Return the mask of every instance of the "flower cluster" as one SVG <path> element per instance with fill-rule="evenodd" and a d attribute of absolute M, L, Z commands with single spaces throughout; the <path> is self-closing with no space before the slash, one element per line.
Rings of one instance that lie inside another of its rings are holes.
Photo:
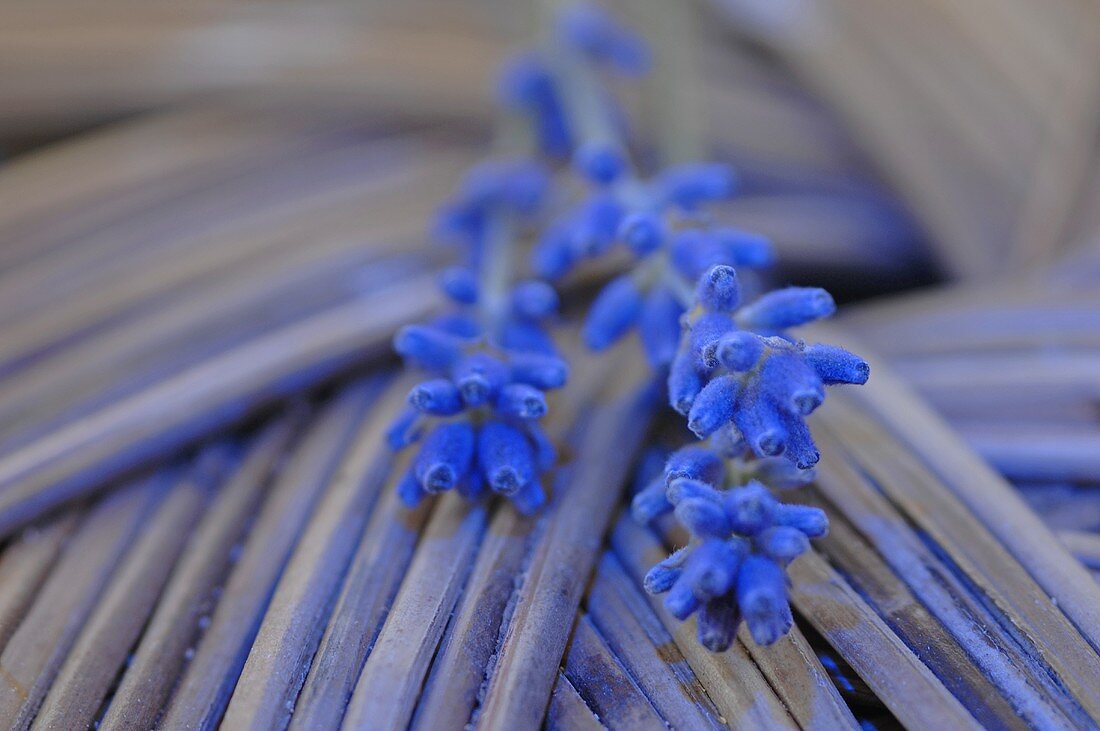
<path fill-rule="evenodd" d="M 714 265 L 698 278 L 693 309 L 683 318 L 683 332 L 668 375 L 670 406 L 688 418 L 688 426 L 705 445 L 684 448 L 670 456 L 663 475 L 638 492 L 631 507 L 635 518 L 645 523 L 671 510 L 691 535 L 691 543 L 654 567 L 646 577 L 646 589 L 655 593 L 667 592 L 666 607 L 680 620 L 696 612 L 699 641 L 711 651 L 727 650 L 743 618 L 757 644 L 771 644 L 789 631 L 792 621 L 787 595 L 785 567 L 807 549 L 809 539 L 824 536 L 828 526 L 825 514 L 816 508 L 779 503 L 769 491 L 808 483 L 819 455 L 804 419 L 824 401 L 826 384 L 865 383 L 870 373 L 866 362 L 838 346 L 808 345 L 789 336 L 785 330 L 830 315 L 835 308 L 832 298 L 821 289 L 788 287 L 770 292 L 742 307 L 736 271 L 727 265 Z"/>
<path fill-rule="evenodd" d="M 537 421 L 547 412 L 545 391 L 564 386 L 568 371 L 544 325 L 556 314 L 559 302 L 554 288 L 539 280 L 527 280 L 512 284 L 505 266 L 513 231 L 537 213 L 547 192 L 547 174 L 542 168 L 529 162 L 505 161 L 485 164 L 470 172 L 453 201 L 440 213 L 440 233 L 465 248 L 465 263 L 445 270 L 440 277 L 441 290 L 454 302 L 454 310 L 429 322 L 400 329 L 393 346 L 406 361 L 433 376 L 415 386 L 408 396 L 409 407 L 390 425 L 389 444 L 397 450 L 419 440 L 420 449 L 398 488 L 401 498 L 412 507 L 427 494 L 454 489 L 472 500 L 488 491 L 508 497 L 522 514 L 534 513 L 546 501 L 538 476 L 556 460 L 554 446 Z"/>
<path fill-rule="evenodd" d="M 545 390 L 563 386 L 568 372 L 544 326 L 557 313 L 557 296 L 550 284 L 580 264 L 621 246 L 632 254 L 632 266 L 601 289 L 587 313 L 581 336 L 592 350 L 604 350 L 636 329 L 649 363 L 668 374 L 669 401 L 701 442 L 678 450 L 633 499 L 633 515 L 644 523 L 670 512 L 691 533 L 690 543 L 648 572 L 646 589 L 667 594 L 666 607 L 680 620 L 696 614 L 701 644 L 716 652 L 728 648 L 742 619 L 757 643 L 770 645 L 789 630 L 791 622 L 785 567 L 828 530 L 825 514 L 815 508 L 778 502 L 772 491 L 807 483 L 819 456 L 805 420 L 824 400 L 826 385 L 867 381 L 867 363 L 838 347 L 805 344 L 788 331 L 834 313 L 834 301 L 823 289 L 790 287 L 743 299 L 739 271 L 768 267 L 775 255 L 767 238 L 713 222 L 709 206 L 735 195 L 736 175 L 717 163 L 686 163 L 643 175 L 631 164 L 625 116 L 603 83 L 607 74 L 635 76 L 648 70 L 651 54 L 642 40 L 597 7 L 582 5 L 562 12 L 549 51 L 522 54 L 507 66 L 499 88 L 506 111 L 529 121 L 542 162 L 503 160 L 474 169 L 440 217 L 439 232 L 464 247 L 465 265 L 444 271 L 441 283 L 455 310 L 427 324 L 403 328 L 394 340 L 398 353 L 433 376 L 415 387 L 389 435 L 395 449 L 420 440 L 420 449 L 398 490 L 411 505 L 427 494 L 454 488 L 472 498 L 489 492 L 508 496 L 522 513 L 534 512 L 545 500 L 538 476 L 554 462 L 554 448 L 537 422 L 546 412 Z M 527 237 L 535 241 L 530 265 L 539 279 L 513 282 L 510 250 Z M 571 196 L 549 185 L 554 168 L 579 176 L 582 194 Z"/>

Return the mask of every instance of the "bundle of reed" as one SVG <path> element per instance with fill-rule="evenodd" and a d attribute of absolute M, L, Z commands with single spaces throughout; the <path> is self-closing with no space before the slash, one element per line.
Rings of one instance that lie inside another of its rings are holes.
<path fill-rule="evenodd" d="M 1094 188 L 1100 139 L 1100 16 L 1094 4 L 1072 0 L 957 3 L 941 0 L 887 4 L 866 0 L 835 0 L 798 6 L 802 12 L 751 0 L 714 0 L 740 28 L 776 50 L 845 117 L 873 157 L 931 232 L 940 260 L 957 276 L 990 276 L 1052 262 L 1071 245 L 1077 217 L 1089 215 L 1088 191 Z"/>
<path fill-rule="evenodd" d="M 818 551 L 795 564 L 796 632 L 769 649 L 745 639 L 723 654 L 710 654 L 640 586 L 645 569 L 680 537 L 670 526 L 653 533 L 615 515 L 655 401 L 628 343 L 613 358 L 580 362 L 583 379 L 555 403 L 556 430 L 573 454 L 558 474 L 552 506 L 536 519 L 521 518 L 507 506 L 469 505 L 452 495 L 407 512 L 394 496 L 390 456 L 380 434 L 408 385 L 383 375 L 352 383 L 314 405 L 274 414 L 258 432 L 219 442 L 25 532 L 0 555 L 3 715 L 18 727 L 99 724 L 107 728 L 199 726 L 325 728 L 347 727 L 528 728 L 544 720 L 550 728 L 856 727 L 857 718 L 921 728 L 1089 726 L 1100 718 L 1096 679 L 1100 592 L 1013 492 L 877 361 L 875 382 L 865 391 L 841 395 L 813 426 L 827 454 L 815 486 L 799 497 L 827 507 L 835 529 Z"/>

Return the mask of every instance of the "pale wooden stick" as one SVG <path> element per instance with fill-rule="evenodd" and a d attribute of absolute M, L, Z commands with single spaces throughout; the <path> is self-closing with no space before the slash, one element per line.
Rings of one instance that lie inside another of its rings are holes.
<path fill-rule="evenodd" d="M 0 685 L 0 714 L 13 728 L 27 729 L 68 653 L 127 550 L 163 497 L 169 484 L 168 476 L 162 475 L 135 483 L 108 496 L 92 509 L 72 538 L 21 622 L 0 655 L 0 665 L 5 669 L 5 682 Z"/>
<path fill-rule="evenodd" d="M 280 473 L 249 535 L 240 559 L 236 563 L 211 617 L 206 621 L 198 648 L 177 686 L 163 718 L 165 727 L 185 726 L 212 729 L 218 725 L 271 595 L 297 540 L 321 498 L 367 410 L 374 401 L 379 383 L 358 383 L 347 389 L 320 413 L 292 454 L 287 465 Z"/>
<path fill-rule="evenodd" d="M 130 549 L 67 656 L 35 719 L 34 728 L 46 729 L 93 726 L 96 716 L 129 651 L 141 633 L 195 525 L 199 521 L 222 477 L 236 459 L 227 444 L 215 442 L 200 453 L 187 476 L 173 486 L 142 530 L 142 535 Z"/>
<path fill-rule="evenodd" d="M 170 693 L 186 660 L 188 646 L 198 631 L 201 616 L 211 603 L 216 586 L 229 571 L 233 548 L 244 536 L 248 524 L 263 498 L 271 475 L 304 420 L 304 409 L 297 409 L 267 426 L 250 447 L 239 469 L 229 478 L 195 532 L 167 586 L 99 725 L 102 729 L 152 728 Z"/>

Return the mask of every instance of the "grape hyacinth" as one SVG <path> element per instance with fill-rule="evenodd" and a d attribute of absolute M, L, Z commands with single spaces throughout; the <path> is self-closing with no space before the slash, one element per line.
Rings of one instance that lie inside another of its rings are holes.
<path fill-rule="evenodd" d="M 546 501 L 538 476 L 556 460 L 553 444 L 538 423 L 547 411 L 545 391 L 564 386 L 568 371 L 544 325 L 559 307 L 557 293 L 545 283 L 534 279 L 510 284 L 507 257 L 515 229 L 527 222 L 540 208 L 547 186 L 546 172 L 536 163 L 509 161 L 484 164 L 470 172 L 455 199 L 442 211 L 439 232 L 465 248 L 466 264 L 446 269 L 440 276 L 440 288 L 454 302 L 454 311 L 423 324 L 404 327 L 395 336 L 394 347 L 406 361 L 433 376 L 415 386 L 408 396 L 409 407 L 390 425 L 389 441 L 396 450 L 418 441 L 421 448 L 397 489 L 406 505 L 416 506 L 426 495 L 454 489 L 473 500 L 487 491 L 507 497 L 524 515 L 534 513 Z"/>
<path fill-rule="evenodd" d="M 581 5 L 562 11 L 547 49 L 520 55 L 506 66 L 499 89 L 506 115 L 527 121 L 538 159 L 493 161 L 474 169 L 439 218 L 439 234 L 464 246 L 465 264 L 444 271 L 440 283 L 455 309 L 428 323 L 405 328 L 396 335 L 395 348 L 409 362 L 431 375 L 409 394 L 409 407 L 394 423 L 389 438 L 395 449 L 419 441 L 419 450 L 398 489 L 405 502 L 413 506 L 427 494 L 453 489 L 472 499 L 489 493 L 505 496 L 525 515 L 534 512 L 546 501 L 538 476 L 555 462 L 554 447 L 538 423 L 547 410 L 545 391 L 563 386 L 568 372 L 545 326 L 558 310 L 557 292 L 548 283 L 621 245 L 632 254 L 632 265 L 602 288 L 589 308 L 580 334 L 590 350 L 603 351 L 636 329 L 649 364 L 667 376 L 669 401 L 700 442 L 677 450 L 633 498 L 632 513 L 642 523 L 670 514 L 690 532 L 690 542 L 647 573 L 645 589 L 666 594 L 665 607 L 680 621 L 696 614 L 700 642 L 713 652 L 728 649 L 742 620 L 757 644 L 772 644 L 792 627 L 785 568 L 829 529 L 825 514 L 816 508 L 779 502 L 772 491 L 806 484 L 819 457 L 805 419 L 823 403 L 826 385 L 865 383 L 870 372 L 864 360 L 835 346 L 802 343 L 789 330 L 831 315 L 836 307 L 827 291 L 791 286 L 752 297 L 743 292 L 743 273 L 772 265 L 775 253 L 766 237 L 714 222 L 711 206 L 736 194 L 736 175 L 718 163 L 690 163 L 639 173 L 632 164 L 624 113 L 602 83 L 610 76 L 636 76 L 647 72 L 652 59 L 646 43 L 598 7 Z M 513 282 L 511 251 L 528 238 L 534 242 L 530 265 L 539 278 Z M 571 175 L 580 179 L 568 187 L 550 180 Z"/>

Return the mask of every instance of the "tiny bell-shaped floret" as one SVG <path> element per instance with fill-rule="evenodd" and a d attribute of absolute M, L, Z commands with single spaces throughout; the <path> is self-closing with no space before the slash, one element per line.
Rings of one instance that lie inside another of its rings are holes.
<path fill-rule="evenodd" d="M 428 494 L 422 487 L 413 470 L 408 470 L 397 483 L 396 492 L 403 504 L 410 508 L 416 507 Z"/>
<path fill-rule="evenodd" d="M 722 501 L 722 493 L 710 484 L 701 480 L 680 477 L 672 480 L 666 488 L 666 497 L 670 503 L 675 506 L 686 500 L 697 499 L 705 500 L 720 505 Z"/>
<path fill-rule="evenodd" d="M 512 383 L 502 387 L 497 400 L 497 409 L 501 414 L 524 420 L 539 419 L 547 413 L 547 405 L 545 397 L 541 391 L 527 384 Z"/>
<path fill-rule="evenodd" d="M 456 421 L 437 425 L 424 440 L 414 462 L 414 469 L 422 487 L 428 493 L 445 491 L 456 487 L 469 471 L 473 459 L 475 438 L 473 428 L 467 421 Z"/>
<path fill-rule="evenodd" d="M 684 310 L 672 291 L 667 286 L 656 286 L 647 293 L 638 318 L 638 331 L 647 360 L 655 370 L 671 363 L 678 349 L 681 332 L 680 320 Z"/>
<path fill-rule="evenodd" d="M 831 296 L 825 290 L 818 288 L 789 287 L 767 293 L 754 302 L 741 309 L 736 316 L 741 328 L 774 332 L 802 325 L 829 316 L 835 312 L 836 306 Z"/>
<path fill-rule="evenodd" d="M 559 357 L 538 353 L 515 353 L 509 359 L 509 365 L 511 372 L 511 380 L 533 386 L 542 390 L 547 390 L 559 388 L 564 385 L 568 377 L 568 364 Z"/>
<path fill-rule="evenodd" d="M 588 347 L 597 351 L 606 349 L 623 337 L 635 324 L 643 303 L 642 295 L 633 279 L 628 275 L 623 275 L 611 281 L 598 295 L 592 305 L 582 331 L 583 340 Z"/>
<path fill-rule="evenodd" d="M 492 400 L 507 380 L 508 368 L 497 359 L 485 353 L 474 353 L 459 359 L 453 370 L 452 377 L 459 390 L 466 405 L 470 407 L 480 406 Z"/>
<path fill-rule="evenodd" d="M 397 451 L 419 440 L 422 434 L 422 423 L 421 414 L 417 409 L 410 407 L 401 411 L 393 420 L 387 428 L 386 439 L 391 449 Z"/>
<path fill-rule="evenodd" d="M 740 286 L 734 269 L 730 266 L 722 264 L 711 266 L 699 279 L 696 290 L 696 299 L 701 306 L 710 311 L 722 313 L 732 312 L 738 306 L 740 299 Z"/>
<path fill-rule="evenodd" d="M 750 555 L 742 564 L 737 581 L 737 598 L 741 613 L 755 642 L 764 646 L 771 645 L 790 630 L 793 620 L 788 601 L 785 572 L 775 561 L 761 555 Z"/>
<path fill-rule="evenodd" d="M 704 203 L 727 199 L 732 196 L 736 188 L 736 175 L 729 166 L 716 163 L 690 163 L 671 167 L 662 172 L 656 182 L 660 196 L 665 201 L 686 210 L 694 210 Z"/>
<path fill-rule="evenodd" d="M 806 552 L 809 548 L 809 541 L 806 534 L 792 527 L 778 526 L 764 530 L 757 538 L 757 543 L 763 553 L 783 567 L 787 566 L 796 558 Z"/>
<path fill-rule="evenodd" d="M 732 530 L 741 536 L 753 536 L 771 525 L 779 504 L 765 487 L 759 483 L 751 482 L 748 485 L 728 491 L 725 497 L 725 507 L 731 522 Z"/>
<path fill-rule="evenodd" d="M 478 296 L 478 289 L 476 276 L 472 270 L 467 267 L 455 266 L 444 269 L 439 278 L 439 286 L 447 296 L 459 304 L 471 304 L 476 303 Z"/>
<path fill-rule="evenodd" d="M 518 283 L 513 290 L 511 299 L 513 311 L 521 317 L 533 320 L 540 320 L 548 317 L 556 313 L 559 305 L 559 299 L 556 291 L 548 283 L 538 280 L 530 280 Z"/>
<path fill-rule="evenodd" d="M 690 530 L 693 535 L 701 537 L 718 538 L 728 537 L 731 531 L 731 523 L 723 507 L 720 503 L 705 498 L 693 497 L 678 501 L 674 510 L 678 521 Z"/>
<path fill-rule="evenodd" d="M 679 413 L 686 416 L 689 412 L 695 399 L 703 387 L 703 377 L 696 357 L 688 347 L 681 347 L 671 363 L 667 380 L 668 392 L 670 406 Z"/>
<path fill-rule="evenodd" d="M 711 652 L 724 652 L 732 645 L 740 622 L 740 610 L 731 596 L 722 596 L 706 602 L 699 610 L 697 614 L 697 635 L 700 643 Z"/>
<path fill-rule="evenodd" d="M 621 240 L 640 258 L 645 257 L 659 249 L 663 245 L 667 235 L 667 229 L 663 219 L 660 215 L 652 212 L 636 212 L 623 217 L 616 236 Z"/>
<path fill-rule="evenodd" d="M 595 62 L 606 64 L 623 73 L 639 76 L 649 70 L 650 63 L 649 49 L 641 38 L 623 26 L 605 10 L 591 3 L 581 3 L 568 8 L 558 15 L 556 30 L 560 39 Z"/>
<path fill-rule="evenodd" d="M 743 331 L 726 332 L 714 345 L 715 357 L 720 365 L 733 372 L 745 372 L 754 367 L 764 352 L 764 345 L 762 339 L 754 333 Z"/>
<path fill-rule="evenodd" d="M 660 594 L 669 590 L 682 574 L 683 566 L 691 552 L 691 548 L 685 547 L 676 551 L 651 568 L 644 577 L 643 586 L 646 591 L 651 594 Z"/>
<path fill-rule="evenodd" d="M 734 418 L 739 396 L 743 387 L 738 376 L 726 375 L 715 378 L 706 384 L 695 398 L 688 415 L 688 426 L 701 440 L 709 436 Z"/>
<path fill-rule="evenodd" d="M 803 354 L 808 364 L 815 370 L 822 381 L 825 385 L 842 384 L 850 384 L 861 385 L 867 382 L 871 369 L 865 360 L 839 347 L 825 344 L 815 344 L 804 347 Z"/>
<path fill-rule="evenodd" d="M 607 185 L 618 179 L 625 171 L 627 166 L 625 153 L 615 144 L 602 142 L 586 142 L 579 147 L 574 156 L 574 166 L 579 173 L 593 183 L 599 185 Z"/>
<path fill-rule="evenodd" d="M 396 334 L 394 340 L 394 347 L 398 354 L 426 370 L 439 372 L 448 369 L 462 356 L 463 348 L 462 339 L 436 328 L 425 325 L 410 325 L 401 328 Z"/>
<path fill-rule="evenodd" d="M 641 524 L 647 524 L 656 518 L 671 511 L 673 506 L 666 497 L 666 486 L 663 478 L 655 477 L 646 486 L 635 494 L 631 502 L 631 514 L 634 520 Z"/>
<path fill-rule="evenodd" d="M 525 435 L 515 427 L 500 421 L 492 420 L 483 424 L 478 435 L 478 462 L 492 490 L 503 495 L 511 495 L 535 478 L 534 455 L 530 444 Z"/>
<path fill-rule="evenodd" d="M 437 416 L 449 416 L 459 413 L 465 407 L 458 389 L 449 379 L 433 379 L 420 383 L 413 387 L 408 396 L 409 404 L 422 413 Z"/>
<path fill-rule="evenodd" d="M 681 479 L 697 480 L 713 486 L 720 485 L 724 475 L 725 465 L 722 459 L 712 451 L 702 446 L 691 445 L 680 448 L 669 455 L 664 467 L 663 474 L 666 485 L 671 485 L 674 480 Z"/>
<path fill-rule="evenodd" d="M 809 506 L 783 503 L 776 506 L 774 513 L 774 520 L 777 525 L 786 526 L 796 529 L 811 538 L 821 538 L 828 534 L 828 520 L 826 514 L 821 509 Z"/>

